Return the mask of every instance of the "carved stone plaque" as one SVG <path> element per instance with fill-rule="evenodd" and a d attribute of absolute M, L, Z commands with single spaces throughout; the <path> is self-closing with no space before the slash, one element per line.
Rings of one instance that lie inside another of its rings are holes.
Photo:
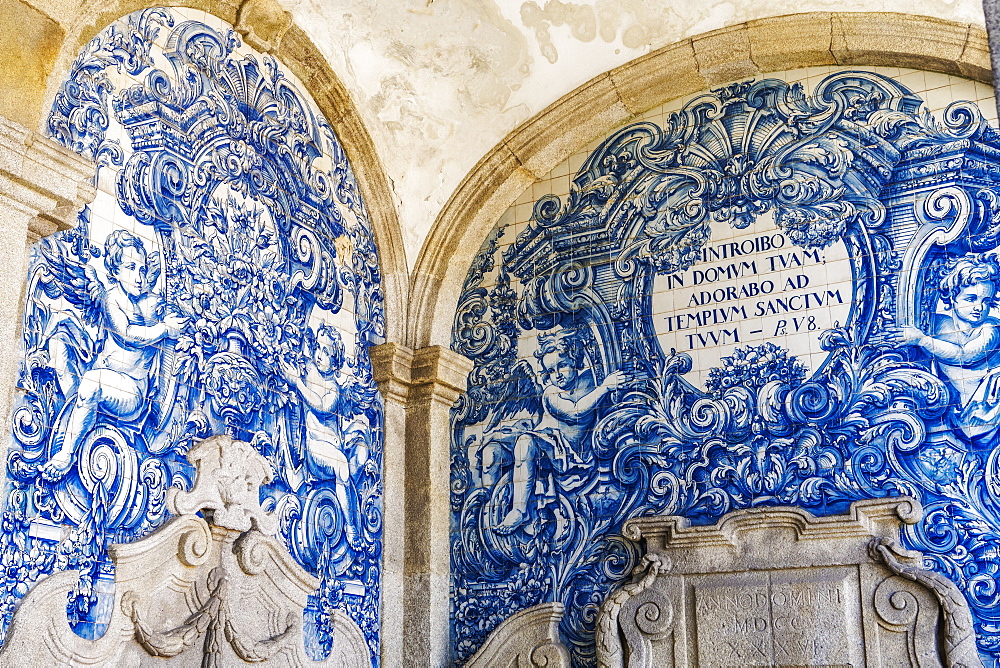
<path fill-rule="evenodd" d="M 834 569 L 800 569 L 795 571 L 774 573 L 760 572 L 696 578 L 693 585 L 698 665 L 708 667 L 751 665 L 812 666 L 861 665 L 863 653 L 857 639 L 863 635 L 857 608 L 857 580 L 850 571 Z"/>
<path fill-rule="evenodd" d="M 721 666 L 769 661 L 773 655 L 773 625 L 766 574 L 745 574 L 694 585 L 695 616 L 698 633 L 698 661 L 705 666 Z"/>
<path fill-rule="evenodd" d="M 597 627 L 598 666 L 606 667 L 688 667 L 692 668 L 922 666 L 981 666 L 972 631 L 972 619 L 965 602 L 949 580 L 920 568 L 920 555 L 895 546 L 901 522 L 915 522 L 922 509 L 909 498 L 855 503 L 846 515 L 818 518 L 796 508 L 757 509 L 732 513 L 712 527 L 691 527 L 679 517 L 643 518 L 626 523 L 625 534 L 631 539 L 645 538 L 648 551 L 634 581 L 611 595 L 603 604 Z"/>
<path fill-rule="evenodd" d="M 774 663 L 781 665 L 861 665 L 863 657 L 859 640 L 862 636 L 860 612 L 857 607 L 858 595 L 857 581 L 853 573 L 845 569 L 837 576 L 838 569 L 807 569 L 803 572 L 773 573 L 769 600 L 771 604 L 774 639 Z"/>

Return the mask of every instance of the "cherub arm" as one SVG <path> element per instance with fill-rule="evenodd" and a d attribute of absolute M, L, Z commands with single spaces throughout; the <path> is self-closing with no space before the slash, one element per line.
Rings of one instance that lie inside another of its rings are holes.
<path fill-rule="evenodd" d="M 954 365 L 966 364 L 978 362 L 997 349 L 1000 344 L 1000 329 L 994 324 L 985 324 L 980 326 L 976 334 L 964 344 L 960 344 L 923 334 L 919 329 L 908 327 L 903 328 L 902 337 L 905 343 L 916 345 L 944 363 Z"/>
<path fill-rule="evenodd" d="M 131 323 L 126 312 L 116 298 L 109 294 L 106 300 L 106 313 L 110 324 L 109 329 L 117 339 L 126 344 L 135 347 L 140 347 L 152 344 L 164 339 L 172 337 L 175 333 L 173 324 L 180 325 L 181 319 L 176 316 L 169 315 L 161 322 L 151 325 L 142 325 Z"/>
<path fill-rule="evenodd" d="M 284 376 L 298 391 L 307 405 L 314 411 L 324 415 L 333 414 L 340 402 L 340 387 L 335 383 L 331 383 L 326 386 L 326 392 L 322 393 L 310 385 L 305 383 L 294 367 L 282 361 L 281 365 Z"/>
<path fill-rule="evenodd" d="M 558 388 L 551 386 L 546 390 L 544 397 L 545 404 L 550 413 L 558 420 L 571 423 L 580 421 L 595 409 L 597 405 L 608 392 L 627 380 L 626 374 L 620 370 L 607 375 L 600 385 L 599 385 L 578 400 L 573 400 L 560 396 Z"/>

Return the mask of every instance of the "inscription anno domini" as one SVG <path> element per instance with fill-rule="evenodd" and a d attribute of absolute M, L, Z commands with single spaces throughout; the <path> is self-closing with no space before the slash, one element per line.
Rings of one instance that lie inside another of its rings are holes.
<path fill-rule="evenodd" d="M 857 646 L 862 636 L 859 616 L 851 614 L 853 581 L 830 573 L 793 578 L 790 573 L 756 573 L 713 577 L 694 585 L 694 604 L 697 623 L 699 665 L 709 667 L 748 666 L 794 666 L 827 667 L 860 665 L 862 659 Z"/>

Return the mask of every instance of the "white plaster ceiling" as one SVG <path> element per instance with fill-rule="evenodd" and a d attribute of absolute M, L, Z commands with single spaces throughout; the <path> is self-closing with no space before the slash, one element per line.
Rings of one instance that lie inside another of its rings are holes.
<path fill-rule="evenodd" d="M 897 0 L 681 0 L 590 0 L 583 2 L 544 0 L 285 0 L 284 5 L 325 55 L 358 106 L 385 167 L 397 201 L 408 265 L 412 268 L 432 224 L 453 191 L 478 160 L 514 128 L 584 82 L 649 51 L 693 35 L 757 18 L 812 11 L 903 11 L 970 23 L 984 24 L 980 0 L 908 0 L 903 8 Z"/>

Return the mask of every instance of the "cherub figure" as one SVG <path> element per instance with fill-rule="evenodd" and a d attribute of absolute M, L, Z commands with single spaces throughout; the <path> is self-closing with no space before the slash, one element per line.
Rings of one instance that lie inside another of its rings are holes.
<path fill-rule="evenodd" d="M 510 510 L 495 530 L 502 535 L 511 533 L 529 520 L 527 508 L 530 495 L 535 488 L 543 457 L 555 473 L 565 478 L 564 482 L 587 473 L 594 461 L 590 447 L 590 431 L 595 424 L 597 407 L 610 391 L 629 379 L 623 371 L 616 371 L 606 376 L 600 384 L 596 383 L 592 371 L 584 363 L 585 352 L 577 334 L 569 330 L 561 330 L 552 334 L 539 336 L 539 349 L 533 354 L 541 366 L 543 383 L 541 419 L 535 427 L 518 435 L 514 447 L 514 467 L 510 485 L 512 501 Z"/>
<path fill-rule="evenodd" d="M 106 238 L 104 262 L 112 286 L 105 291 L 91 267 L 84 265 L 61 269 L 82 274 L 74 279 L 87 285 L 86 297 L 65 293 L 68 298 L 91 314 L 92 323 L 103 326 L 106 333 L 102 348 L 93 365 L 80 379 L 65 430 L 53 436 L 53 454 L 39 469 L 41 476 L 50 481 L 60 480 L 73 466 L 81 444 L 93 427 L 99 411 L 126 423 L 137 420 L 146 406 L 151 374 L 159 350 L 154 344 L 164 340 L 176 338 L 185 321 L 183 317 L 165 311 L 165 303 L 152 289 L 159 272 L 155 262 L 152 272 L 143 241 L 126 230 L 116 230 Z"/>
<path fill-rule="evenodd" d="M 362 445 L 354 448 L 353 462 L 348 460 L 346 439 L 341 424 L 341 418 L 349 410 L 349 402 L 343 393 L 344 385 L 338 377 L 345 362 L 345 348 L 339 333 L 335 328 L 322 324 L 316 332 L 311 361 L 301 371 L 285 361 L 281 362 L 282 374 L 301 396 L 308 409 L 305 416 L 307 466 L 319 480 L 334 480 L 336 497 L 345 520 L 345 534 L 348 544 L 354 549 L 359 549 L 360 542 L 357 524 L 359 512 L 356 495 L 350 488 L 351 472 L 367 462 L 367 448 Z"/>
<path fill-rule="evenodd" d="M 956 391 L 960 401 L 955 422 L 971 439 L 993 430 L 1000 415 L 1000 373 L 994 371 L 1000 364 L 1000 322 L 990 314 L 996 304 L 997 282 L 1000 278 L 1000 268 L 995 257 L 971 253 L 948 262 L 945 274 L 939 282 L 939 298 L 950 316 L 938 322 L 934 334 L 927 334 L 915 327 L 903 327 L 892 332 L 899 343 L 920 347 L 935 359 L 943 375 Z"/>

